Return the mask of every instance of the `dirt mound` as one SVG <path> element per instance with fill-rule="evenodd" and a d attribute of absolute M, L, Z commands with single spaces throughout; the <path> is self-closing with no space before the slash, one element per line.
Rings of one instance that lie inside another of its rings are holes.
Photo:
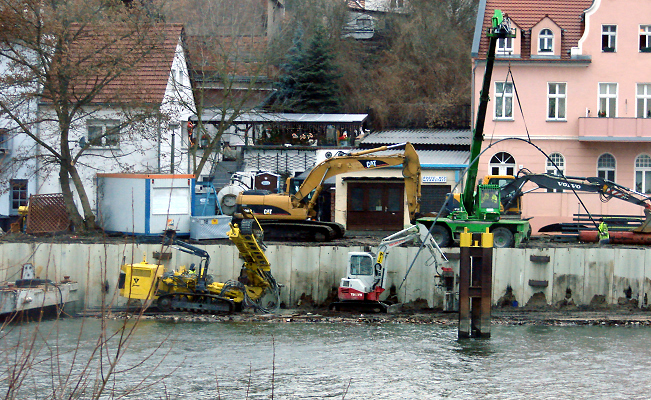
<path fill-rule="evenodd" d="M 402 304 L 401 309 L 406 311 L 413 310 L 422 310 L 427 309 L 429 308 L 427 300 L 419 298 L 418 299 L 405 303 Z"/>
<path fill-rule="evenodd" d="M 542 292 L 538 292 L 533 294 L 527 302 L 524 308 L 528 310 L 533 310 L 547 308 L 549 307 L 546 298 L 545 294 Z"/>

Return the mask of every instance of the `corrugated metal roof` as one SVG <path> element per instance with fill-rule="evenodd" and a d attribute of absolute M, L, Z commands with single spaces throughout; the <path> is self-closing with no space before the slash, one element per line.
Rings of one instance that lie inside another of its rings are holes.
<path fill-rule="evenodd" d="M 422 168 L 430 168 L 438 166 L 443 167 L 452 167 L 456 166 L 465 168 L 468 164 L 468 160 L 470 155 L 470 151 L 457 151 L 435 150 L 431 150 L 427 151 L 417 151 Z"/>
<path fill-rule="evenodd" d="M 266 122 L 285 123 L 363 123 L 369 115 L 367 114 L 309 114 L 287 113 L 243 113 L 234 120 L 235 123 L 261 123 Z"/>
<path fill-rule="evenodd" d="M 408 142 L 413 144 L 432 145 L 471 145 L 471 130 L 449 130 L 427 129 L 400 129 L 398 130 L 387 130 L 374 132 L 364 137 L 361 141 L 362 144 L 386 144 Z"/>
<path fill-rule="evenodd" d="M 438 150 L 416 150 L 421 165 L 423 169 L 440 168 L 467 168 L 470 151 Z M 381 156 L 403 153 L 403 149 L 399 149 L 397 150 L 389 150 L 373 153 L 371 154 Z"/>

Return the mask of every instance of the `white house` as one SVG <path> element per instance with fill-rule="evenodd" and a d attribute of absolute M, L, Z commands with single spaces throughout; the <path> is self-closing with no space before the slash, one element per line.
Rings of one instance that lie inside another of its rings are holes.
<path fill-rule="evenodd" d="M 137 67 L 109 83 L 80 114 L 71 127 L 70 142 L 73 155 L 81 153 L 76 163 L 92 206 L 96 209 L 96 173 L 183 173 L 187 165 L 187 139 L 184 128 L 195 107 L 191 90 L 183 38 L 183 26 L 179 24 L 160 24 L 152 35 L 162 35 L 163 43 L 137 63 Z M 38 172 L 33 178 L 36 182 L 27 193 L 61 193 L 57 166 L 37 165 Z M 42 122 L 38 126 L 40 138 L 55 145 L 60 136 L 58 124 L 54 121 Z M 38 111 L 45 115 L 53 113 L 52 105 L 41 101 Z"/>
<path fill-rule="evenodd" d="M 17 122 L 4 111 L 0 116 L 0 216 L 6 216 L 17 215 L 19 206 L 27 205 L 29 193 L 35 193 L 37 189 L 37 182 L 33 177 L 36 166 L 36 160 L 31 156 L 33 151 L 33 141 L 23 133 Z M 13 105 L 11 112 L 18 117 L 24 116 L 26 121 L 32 120 L 29 116 L 37 114 L 37 101 L 24 94 L 35 90 L 34 85 L 9 85 L 3 78 L 0 93 L 0 102 L 9 105 Z M 16 68 L 15 64 L 10 62 L 6 57 L 0 57 L 0 75 L 6 76 L 7 72 Z M 14 162 L 16 158 L 20 162 Z"/>

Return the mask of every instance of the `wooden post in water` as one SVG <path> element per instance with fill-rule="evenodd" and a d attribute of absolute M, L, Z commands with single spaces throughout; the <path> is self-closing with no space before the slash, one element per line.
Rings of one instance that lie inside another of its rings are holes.
<path fill-rule="evenodd" d="M 488 227 L 485 233 L 469 233 L 465 227 L 465 232 L 460 235 L 459 318 L 458 338 L 490 338 L 491 313 L 493 234 L 488 232 Z"/>

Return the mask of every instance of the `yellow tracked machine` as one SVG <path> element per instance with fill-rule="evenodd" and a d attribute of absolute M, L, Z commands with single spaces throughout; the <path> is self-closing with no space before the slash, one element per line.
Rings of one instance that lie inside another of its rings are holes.
<path fill-rule="evenodd" d="M 208 271 L 210 256 L 206 251 L 174 238 L 173 234 L 165 236 L 165 244 L 185 253 L 196 255 L 201 259 L 198 268 L 192 263 L 189 268 L 181 267 L 175 271 L 166 271 L 164 266 L 157 264 L 149 264 L 144 259 L 142 263 L 122 265 L 118 285 L 122 297 L 141 300 L 145 304 L 155 305 L 163 312 L 172 310 L 211 313 L 228 313 L 250 307 L 265 313 L 277 311 L 280 303 L 280 286 L 271 274 L 270 264 L 264 253 L 265 247 L 261 240 L 263 232 L 256 218 L 241 220 L 240 224 L 231 224 L 231 229 L 228 233 L 229 239 L 237 246 L 240 256 L 244 260 L 239 279 L 225 282 L 214 282 Z"/>

